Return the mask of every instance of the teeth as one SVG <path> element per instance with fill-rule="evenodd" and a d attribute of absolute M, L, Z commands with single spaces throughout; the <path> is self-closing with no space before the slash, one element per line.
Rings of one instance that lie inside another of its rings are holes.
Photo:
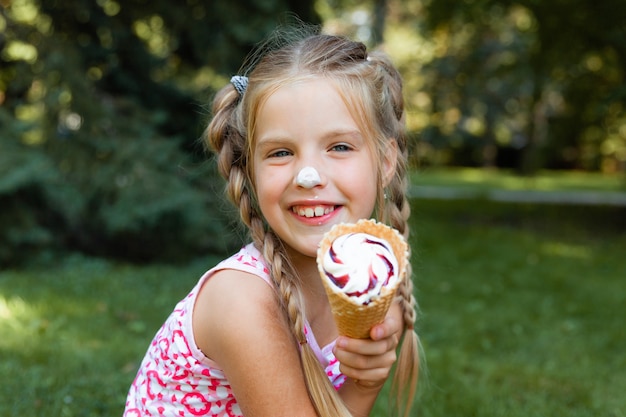
<path fill-rule="evenodd" d="M 334 207 L 316 206 L 313 207 L 309 206 L 305 207 L 300 206 L 296 207 L 293 207 L 293 211 L 299 215 L 305 217 L 310 218 L 315 217 L 319 217 L 334 211 Z"/>

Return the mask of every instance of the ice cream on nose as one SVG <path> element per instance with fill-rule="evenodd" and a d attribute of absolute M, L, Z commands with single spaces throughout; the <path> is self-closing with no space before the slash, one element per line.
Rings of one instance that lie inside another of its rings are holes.
<path fill-rule="evenodd" d="M 301 169 L 296 178 L 296 184 L 305 188 L 311 188 L 321 183 L 321 179 L 319 174 L 315 168 L 308 166 Z"/>

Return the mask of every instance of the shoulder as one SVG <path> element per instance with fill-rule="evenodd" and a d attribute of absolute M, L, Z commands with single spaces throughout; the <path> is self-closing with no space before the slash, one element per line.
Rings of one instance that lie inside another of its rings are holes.
<path fill-rule="evenodd" d="M 212 359 L 212 347 L 229 336 L 232 329 L 251 331 L 264 326 L 266 318 L 279 313 L 280 307 L 277 301 L 273 287 L 256 274 L 235 269 L 222 269 L 215 272 L 200 288 L 195 303 L 193 315 L 193 329 L 196 342 L 206 356 Z"/>
<path fill-rule="evenodd" d="M 238 270 L 226 269 L 217 272 L 201 288 L 194 311 L 193 322 L 196 342 L 202 351 L 222 369 L 245 415 L 315 415 L 308 397 L 300 364 L 298 349 L 273 287 L 266 283 L 256 275 Z M 288 400 L 284 399 L 288 392 Z"/>

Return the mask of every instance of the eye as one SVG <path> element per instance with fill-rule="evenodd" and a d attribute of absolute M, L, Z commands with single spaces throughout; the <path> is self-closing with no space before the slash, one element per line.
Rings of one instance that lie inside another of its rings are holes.
<path fill-rule="evenodd" d="M 291 155 L 291 152 L 287 150 L 282 149 L 270 153 L 268 156 L 268 157 L 273 158 L 277 158 L 286 157 Z"/>
<path fill-rule="evenodd" d="M 340 143 L 340 144 L 333 145 L 330 149 L 331 151 L 342 152 L 347 152 L 353 149 L 350 145 L 344 143 Z"/>

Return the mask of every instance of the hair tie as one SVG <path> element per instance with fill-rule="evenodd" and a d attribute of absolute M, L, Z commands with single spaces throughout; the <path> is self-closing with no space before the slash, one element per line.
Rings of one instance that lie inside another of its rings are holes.
<path fill-rule="evenodd" d="M 240 97 L 243 96 L 247 88 L 248 82 L 248 77 L 244 76 L 234 75 L 230 80 L 231 83 L 234 87 L 238 93 Z"/>

